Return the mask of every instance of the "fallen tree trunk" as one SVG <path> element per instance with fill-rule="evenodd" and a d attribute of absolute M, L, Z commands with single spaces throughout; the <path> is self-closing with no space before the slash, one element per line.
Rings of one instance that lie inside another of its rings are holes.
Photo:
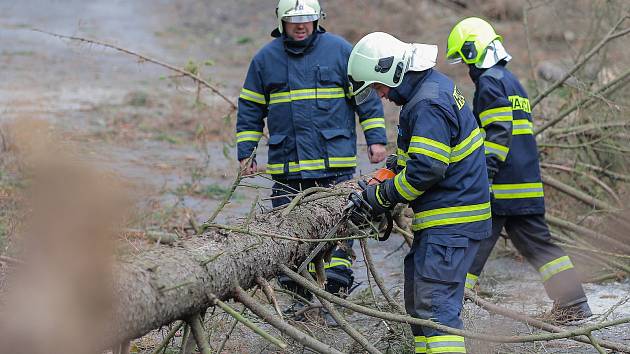
<path fill-rule="evenodd" d="M 115 292 L 117 300 L 114 315 L 116 325 L 106 338 L 106 345 L 110 346 L 131 339 L 137 338 L 156 328 L 193 315 L 211 306 L 214 298 L 224 300 L 232 297 L 234 289 L 239 285 L 246 290 L 256 284 L 256 277 L 270 278 L 276 275 L 281 264 L 294 265 L 303 261 L 316 243 L 310 242 L 298 242 L 273 236 L 306 239 L 322 239 L 341 217 L 345 201 L 344 193 L 337 193 L 337 197 L 329 192 L 325 198 L 309 201 L 307 197 L 284 218 L 279 211 L 254 216 L 250 225 L 241 225 L 242 230 L 212 229 L 202 235 L 167 246 L 162 245 L 137 255 L 120 260 L 115 269 Z"/>

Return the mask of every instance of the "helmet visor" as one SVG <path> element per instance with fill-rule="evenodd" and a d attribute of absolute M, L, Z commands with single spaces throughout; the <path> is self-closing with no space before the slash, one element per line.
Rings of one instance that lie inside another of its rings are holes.
<path fill-rule="evenodd" d="M 462 62 L 462 56 L 460 52 L 459 51 L 446 58 L 448 64 L 458 64 Z"/>
<path fill-rule="evenodd" d="M 366 101 L 370 94 L 373 90 L 370 84 L 369 84 L 364 81 L 358 81 L 354 80 L 352 76 L 348 76 L 351 85 L 350 90 L 351 88 L 351 93 L 355 98 L 355 102 L 359 105 Z"/>
<path fill-rule="evenodd" d="M 282 17 L 282 21 L 289 23 L 304 23 L 313 22 L 319 20 L 319 15 L 314 14 L 310 15 L 306 15 L 286 16 Z"/>

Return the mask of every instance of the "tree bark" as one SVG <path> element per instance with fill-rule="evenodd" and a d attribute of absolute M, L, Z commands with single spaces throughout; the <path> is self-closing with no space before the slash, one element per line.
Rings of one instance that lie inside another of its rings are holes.
<path fill-rule="evenodd" d="M 299 242 L 268 237 L 260 234 L 275 234 L 292 237 L 318 239 L 324 237 L 329 229 L 341 218 L 346 199 L 342 194 L 307 202 L 294 208 L 287 217 L 281 217 L 281 210 L 255 216 L 248 228 L 250 234 L 214 229 L 188 240 L 182 240 L 172 245 L 159 245 L 145 252 L 119 260 L 115 268 L 114 289 L 117 301 L 114 313 L 115 325 L 107 336 L 105 346 L 140 337 L 154 329 L 180 319 L 184 319 L 211 306 L 213 297 L 223 300 L 231 298 L 236 285 L 246 289 L 255 285 L 257 276 L 269 279 L 276 275 L 281 264 L 290 266 L 300 264 L 316 244 L 312 242 Z"/>

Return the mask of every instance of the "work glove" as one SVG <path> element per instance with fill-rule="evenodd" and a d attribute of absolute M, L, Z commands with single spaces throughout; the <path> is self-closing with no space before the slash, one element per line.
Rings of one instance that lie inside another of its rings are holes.
<path fill-rule="evenodd" d="M 386 168 L 392 171 L 396 171 L 397 165 L 398 155 L 394 154 L 390 154 L 386 159 L 386 165 L 385 163 Z"/>
<path fill-rule="evenodd" d="M 374 218 L 383 214 L 387 211 L 394 208 L 395 204 L 389 201 L 387 197 L 386 189 L 387 183 L 383 183 L 385 184 L 368 185 L 366 189 L 363 190 L 362 195 L 363 199 L 369 204 L 372 209 L 371 212 L 371 217 Z"/>

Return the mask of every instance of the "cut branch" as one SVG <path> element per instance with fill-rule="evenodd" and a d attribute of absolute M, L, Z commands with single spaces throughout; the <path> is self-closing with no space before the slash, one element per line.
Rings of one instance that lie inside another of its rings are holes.
<path fill-rule="evenodd" d="M 237 287 L 235 291 L 235 298 L 256 315 L 283 333 L 302 345 L 321 353 L 328 353 L 341 354 L 341 352 L 334 348 L 306 334 L 275 316 L 269 312 L 253 298 L 246 293 L 242 288 Z"/>
<path fill-rule="evenodd" d="M 223 94 L 221 91 L 205 80 L 197 75 L 185 70 L 163 62 L 145 55 L 136 52 L 132 50 L 123 48 L 119 46 L 98 40 L 74 36 L 69 36 L 55 33 L 39 29 L 32 29 L 33 31 L 59 38 L 91 44 L 111 49 L 130 55 L 134 56 L 144 62 L 149 62 L 168 69 L 177 73 L 182 76 L 188 77 L 197 83 L 204 86 L 209 89 L 215 94 L 217 95 L 230 105 L 232 112 L 238 109 L 237 108 L 236 104 Z"/>
<path fill-rule="evenodd" d="M 466 292 L 466 297 L 473 301 L 477 305 L 491 313 L 498 314 L 526 324 L 548 332 L 554 332 L 558 333 L 566 330 L 561 327 L 552 325 L 547 323 L 499 306 L 483 299 L 473 292 L 467 289 Z M 597 344 L 609 349 L 624 352 L 630 352 L 630 346 L 624 344 L 606 340 L 597 339 L 593 338 L 592 340 L 584 336 L 577 336 L 570 339 L 587 344 Z"/>
<path fill-rule="evenodd" d="M 619 32 L 616 32 L 618 27 L 629 17 L 625 14 L 611 29 L 605 37 L 596 45 L 561 78 L 549 87 L 532 101 L 531 107 L 534 108 L 539 102 L 564 83 L 568 79 L 579 69 L 593 56 L 609 42 L 614 39 L 630 33 L 630 27 Z"/>
<path fill-rule="evenodd" d="M 534 335 L 512 336 L 502 336 L 483 334 L 452 328 L 432 321 L 401 315 L 384 312 L 362 306 L 340 298 L 326 292 L 320 289 L 311 282 L 294 272 L 283 264 L 280 268 L 289 277 L 316 295 L 336 304 L 357 312 L 373 317 L 396 322 L 404 323 L 433 328 L 446 333 L 462 336 L 468 338 L 476 339 L 500 343 L 521 343 L 570 338 L 587 334 L 602 329 L 630 323 L 630 317 L 623 318 L 616 320 L 577 328 L 556 333 L 550 333 Z"/>

